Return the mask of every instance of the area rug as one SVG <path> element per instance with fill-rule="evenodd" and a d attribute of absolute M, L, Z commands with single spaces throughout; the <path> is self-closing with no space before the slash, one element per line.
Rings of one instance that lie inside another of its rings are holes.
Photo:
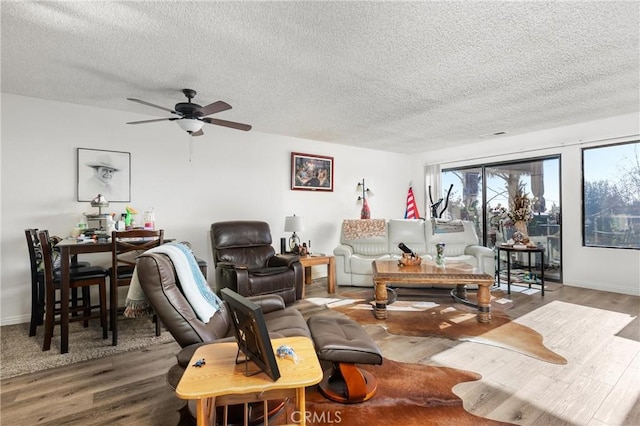
<path fill-rule="evenodd" d="M 170 333 L 164 330 L 159 337 L 155 337 L 155 327 L 148 316 L 141 318 L 119 318 L 118 341 L 118 346 L 111 346 L 112 338 L 102 339 L 102 330 L 97 321 L 91 321 L 88 328 L 84 328 L 80 322 L 71 323 L 69 329 L 69 353 L 60 355 L 60 342 L 59 327 L 55 328 L 50 351 L 42 352 L 43 332 L 43 326 L 38 327 L 36 336 L 28 337 L 29 323 L 15 325 L 1 326 L 0 331 L 1 350 L 0 357 L 0 378 L 3 379 L 87 360 L 93 359 L 174 341 Z"/>
<path fill-rule="evenodd" d="M 321 395 L 316 387 L 308 388 L 306 396 L 307 425 L 315 425 L 342 424 L 352 426 L 369 426 L 375 424 L 383 424 L 387 426 L 432 425 L 504 425 L 508 424 L 480 417 L 467 412 L 463 407 L 463 402 L 452 390 L 457 384 L 480 380 L 481 375 L 471 372 L 453 368 L 396 362 L 385 358 L 383 364 L 378 366 L 360 366 L 375 375 L 378 385 L 378 391 L 371 400 L 358 404 L 342 404 L 330 401 Z M 299 424 L 300 414 L 294 411 L 288 413 L 288 423 Z"/>
<path fill-rule="evenodd" d="M 506 299 L 499 296 L 492 298 L 492 321 L 488 325 L 477 322 L 475 308 L 466 306 L 458 303 L 445 302 L 442 297 L 436 299 L 436 306 L 421 310 L 388 310 L 386 320 L 379 320 L 374 317 L 371 303 L 358 303 L 333 307 L 336 311 L 341 312 L 361 324 L 375 324 L 385 328 L 387 332 L 398 335 L 427 337 L 431 336 L 473 342 L 495 346 L 514 351 L 544 361 L 555 364 L 567 364 L 566 359 L 544 346 L 542 335 L 530 328 L 513 321 L 504 311 L 509 306 L 504 303 Z M 419 302 L 424 304 L 424 299 Z"/>

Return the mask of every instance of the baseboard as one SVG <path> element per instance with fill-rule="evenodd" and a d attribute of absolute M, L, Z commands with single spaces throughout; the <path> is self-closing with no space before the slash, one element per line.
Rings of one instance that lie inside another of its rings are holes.
<path fill-rule="evenodd" d="M 594 283 L 584 282 L 579 283 L 574 282 L 570 283 L 564 282 L 562 284 L 567 286 L 590 289 L 593 290 L 608 292 L 620 294 L 624 294 L 634 296 L 640 296 L 640 289 L 631 289 L 627 287 L 620 286 L 613 284 Z"/>
<path fill-rule="evenodd" d="M 25 323 L 29 323 L 30 321 L 30 315 L 23 315 L 19 316 L 16 316 L 7 318 L 3 318 L 0 322 L 0 326 L 11 325 L 13 325 Z"/>

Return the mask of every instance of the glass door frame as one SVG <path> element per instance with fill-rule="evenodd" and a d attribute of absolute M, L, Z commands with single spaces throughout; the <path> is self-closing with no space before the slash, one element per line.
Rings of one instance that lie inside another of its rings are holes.
<path fill-rule="evenodd" d="M 481 207 L 482 222 L 479 236 L 481 240 L 482 245 L 489 247 L 491 222 L 487 204 L 487 169 L 505 166 L 509 166 L 530 163 L 538 161 L 553 160 L 558 160 L 558 195 L 559 199 L 558 212 L 556 219 L 557 224 L 559 228 L 557 233 L 558 237 L 558 243 L 557 248 L 559 260 L 559 269 L 558 273 L 552 274 L 547 272 L 549 267 L 545 268 L 545 279 L 549 281 L 555 281 L 562 282 L 563 271 L 562 252 L 562 166 L 562 160 L 561 155 L 557 154 L 509 161 L 504 161 L 481 164 L 470 165 L 462 167 L 452 167 L 442 168 L 441 174 L 454 171 L 475 170 L 480 170 L 481 180 L 481 198 L 482 202 Z M 551 251 L 549 248 L 549 240 L 547 237 L 547 249 L 543 259 L 546 257 L 547 261 L 547 265 L 551 265 Z M 443 192 L 449 189 L 443 187 Z"/>

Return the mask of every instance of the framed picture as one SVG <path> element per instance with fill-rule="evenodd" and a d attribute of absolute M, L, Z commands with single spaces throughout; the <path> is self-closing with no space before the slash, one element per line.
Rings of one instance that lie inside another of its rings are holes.
<path fill-rule="evenodd" d="M 100 193 L 110 202 L 130 202 L 130 184 L 131 172 L 130 153 L 124 152 L 77 148 L 77 201 L 82 202 L 89 202 Z"/>
<path fill-rule="evenodd" d="M 225 288 L 221 290 L 221 297 L 227 303 L 232 321 L 239 350 L 245 354 L 245 375 L 252 375 L 261 371 L 266 373 L 273 381 L 277 381 L 280 377 L 280 373 L 272 346 L 261 306 L 240 295 L 229 288 Z M 250 371 L 246 362 L 251 361 L 259 367 L 260 371 Z M 236 363 L 241 362 L 237 356 Z"/>
<path fill-rule="evenodd" d="M 333 191 L 334 159 L 333 157 L 324 156 L 292 152 L 291 157 L 291 190 Z"/>

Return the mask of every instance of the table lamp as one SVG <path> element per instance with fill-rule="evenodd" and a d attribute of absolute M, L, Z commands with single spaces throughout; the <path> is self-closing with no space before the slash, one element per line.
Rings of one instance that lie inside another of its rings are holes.
<path fill-rule="evenodd" d="M 304 218 L 294 214 L 293 216 L 289 216 L 285 217 L 285 232 L 291 232 L 293 233 L 289 239 L 289 246 L 292 251 L 295 245 L 300 245 L 300 239 L 296 233 L 296 232 L 304 230 Z"/>

